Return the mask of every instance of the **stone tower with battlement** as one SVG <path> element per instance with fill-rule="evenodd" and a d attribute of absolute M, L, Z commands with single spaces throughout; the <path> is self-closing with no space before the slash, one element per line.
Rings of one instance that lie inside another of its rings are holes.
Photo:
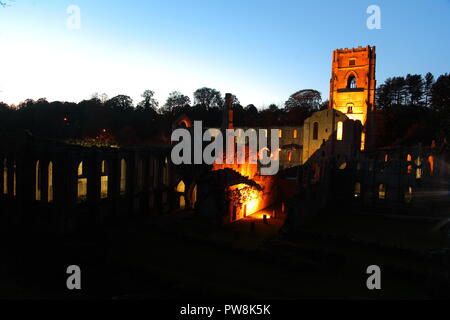
<path fill-rule="evenodd" d="M 375 77 L 376 59 L 376 47 L 367 46 L 349 49 L 338 49 L 333 52 L 332 65 L 332 71 L 330 83 L 330 89 L 329 108 L 335 109 L 343 113 L 349 118 L 353 120 L 359 120 L 363 126 L 363 131 L 361 139 L 361 150 L 372 150 L 375 146 L 375 129 L 374 125 L 375 105 L 375 97 L 376 81 Z"/>

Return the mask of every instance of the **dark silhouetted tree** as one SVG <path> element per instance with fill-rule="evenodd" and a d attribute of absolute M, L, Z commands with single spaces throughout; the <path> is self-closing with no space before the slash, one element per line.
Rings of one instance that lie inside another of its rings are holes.
<path fill-rule="evenodd" d="M 322 102 L 321 93 L 315 90 L 308 89 L 304 90 L 301 90 L 291 95 L 285 103 L 285 109 L 288 111 L 295 109 L 302 109 L 307 112 L 315 111 L 319 110 Z"/>
<path fill-rule="evenodd" d="M 415 75 L 408 74 L 405 79 L 405 88 L 407 96 L 406 102 L 416 106 L 420 104 L 421 104 L 423 98 L 424 92 L 424 84 L 422 76 L 419 74 L 413 74 Z"/>
<path fill-rule="evenodd" d="M 158 101 L 154 98 L 154 91 L 150 90 L 145 90 L 143 94 L 140 96 L 144 99 L 140 102 L 139 102 L 137 107 L 146 110 L 152 109 L 156 111 L 159 105 Z"/>
<path fill-rule="evenodd" d="M 432 73 L 428 72 L 425 76 L 424 86 L 424 90 L 425 106 L 430 108 L 431 104 L 432 89 L 434 82 L 434 77 Z"/>
<path fill-rule="evenodd" d="M 184 95 L 178 91 L 175 91 L 170 93 L 164 105 L 161 109 L 161 111 L 165 113 L 167 112 L 171 112 L 184 107 L 190 105 L 190 99 L 188 96 Z"/>
<path fill-rule="evenodd" d="M 193 97 L 194 95 L 194 104 L 199 105 L 205 109 L 208 109 L 216 107 L 218 108 L 222 107 L 223 103 L 223 99 L 221 94 L 220 92 L 216 90 L 211 88 L 204 87 L 199 89 L 198 89 L 194 92 Z"/>
<path fill-rule="evenodd" d="M 385 83 L 379 86 L 376 91 L 376 97 L 377 103 L 376 103 L 379 108 L 385 109 L 391 107 L 393 101 L 392 82 L 392 78 L 385 79 Z"/>
<path fill-rule="evenodd" d="M 432 97 L 431 97 L 433 109 L 446 115 L 450 114 L 450 74 L 445 74 L 440 76 L 432 86 Z"/>

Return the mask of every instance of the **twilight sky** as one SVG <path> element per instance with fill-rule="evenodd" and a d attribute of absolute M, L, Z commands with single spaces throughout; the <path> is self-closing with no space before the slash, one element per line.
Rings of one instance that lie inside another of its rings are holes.
<path fill-rule="evenodd" d="M 195 89 L 206 86 L 237 95 L 243 106 L 252 103 L 259 107 L 274 103 L 281 104 L 296 90 L 311 88 L 321 91 L 324 100 L 328 98 L 332 49 L 372 45 L 377 45 L 377 78 L 379 83 L 392 76 L 431 72 L 437 75 L 450 71 L 450 0 L 387 1 L 383 0 L 302 1 L 298 0 L 178 0 L 138 1 L 73 0 L 69 1 L 16 0 L 8 7 L 0 9 L 0 101 L 17 104 L 27 98 L 37 99 L 43 97 L 49 100 L 78 101 L 89 98 L 94 92 L 105 93 L 110 97 L 120 94 L 130 95 L 137 104 L 144 89 L 155 90 L 158 101 L 163 104 L 169 92 L 177 90 L 191 97 Z M 371 5 L 378 5 L 381 10 L 381 30 L 368 30 L 366 8 Z M 69 15 L 66 11 L 71 4 L 80 8 L 80 29 L 71 29 L 66 26 Z"/>

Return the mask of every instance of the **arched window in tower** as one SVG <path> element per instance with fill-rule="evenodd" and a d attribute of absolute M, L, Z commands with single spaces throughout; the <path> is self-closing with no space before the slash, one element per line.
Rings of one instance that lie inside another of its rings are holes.
<path fill-rule="evenodd" d="M 108 166 L 106 161 L 104 159 L 101 163 L 101 167 L 100 186 L 100 195 L 101 199 L 104 199 L 108 197 Z"/>
<path fill-rule="evenodd" d="M 35 199 L 36 201 L 40 201 L 41 199 L 41 178 L 40 161 L 38 160 L 36 161 L 35 170 Z"/>
<path fill-rule="evenodd" d="M 291 162 L 292 159 L 292 155 L 291 151 L 288 151 L 287 154 L 287 158 L 288 162 Z"/>
<path fill-rule="evenodd" d="M 78 175 L 77 190 L 77 199 L 80 203 L 87 200 L 87 179 L 85 175 L 83 164 L 83 162 L 80 162 L 78 166 L 77 175 Z"/>
<path fill-rule="evenodd" d="M 339 121 L 337 125 L 337 134 L 336 136 L 338 141 L 342 141 L 343 139 L 343 122 L 341 121 Z"/>
<path fill-rule="evenodd" d="M 298 133 L 297 129 L 294 129 L 293 134 L 293 139 L 297 139 L 298 137 Z"/>
<path fill-rule="evenodd" d="M 352 103 L 348 103 L 350 104 L 347 104 L 347 114 L 353 114 L 353 109 L 354 105 Z"/>
<path fill-rule="evenodd" d="M 354 75 L 350 75 L 352 76 L 349 76 L 347 83 L 347 88 L 350 89 L 355 89 L 356 87 L 356 77 Z"/>
<path fill-rule="evenodd" d="M 50 202 L 48 203 L 53 202 L 53 165 L 51 161 L 50 161 L 48 165 L 48 169 L 47 173 L 48 177 L 47 194 L 47 201 Z"/>
<path fill-rule="evenodd" d="M 319 125 L 318 122 L 314 122 L 313 127 L 313 140 L 318 140 Z"/>

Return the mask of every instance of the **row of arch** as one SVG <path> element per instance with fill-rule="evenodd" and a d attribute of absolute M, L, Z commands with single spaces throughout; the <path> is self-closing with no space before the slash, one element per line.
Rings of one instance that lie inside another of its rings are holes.
<path fill-rule="evenodd" d="M 377 198 L 380 200 L 385 200 L 387 197 L 387 192 L 386 185 L 384 184 L 379 184 L 377 188 Z M 411 202 L 413 198 L 413 190 L 412 186 L 407 186 L 404 191 L 403 198 L 405 203 L 411 203 Z M 354 188 L 354 197 L 356 198 L 360 198 L 362 194 L 362 189 L 361 184 L 360 182 L 356 182 Z"/>
<path fill-rule="evenodd" d="M 197 184 L 193 184 L 190 189 L 190 193 L 186 192 L 186 186 L 184 181 L 180 180 L 175 189 L 178 195 L 179 199 L 179 209 L 183 210 L 187 208 L 187 202 L 189 201 L 190 206 L 192 209 L 196 207 L 195 206 L 197 201 Z"/>
<path fill-rule="evenodd" d="M 341 122 L 340 120 L 337 124 L 336 138 L 338 141 L 342 141 L 343 140 L 344 128 L 342 120 Z M 319 138 L 319 124 L 318 122 L 314 122 L 313 125 L 313 132 L 312 139 L 314 140 L 318 140 Z"/>

